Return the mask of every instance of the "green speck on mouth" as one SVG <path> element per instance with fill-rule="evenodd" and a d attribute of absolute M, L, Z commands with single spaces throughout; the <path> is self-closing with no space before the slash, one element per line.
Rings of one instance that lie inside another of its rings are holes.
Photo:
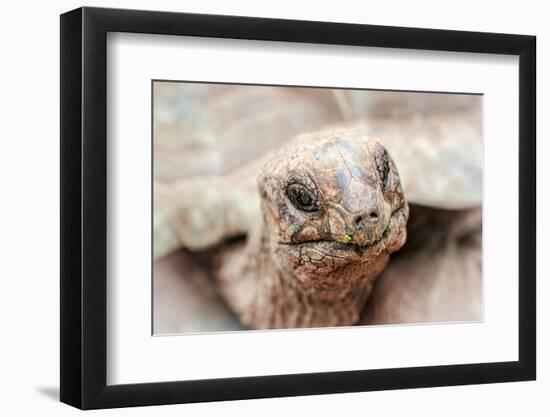
<path fill-rule="evenodd" d="M 345 234 L 345 235 L 342 241 L 345 244 L 347 244 L 351 242 L 352 240 L 352 236 L 348 234 Z"/>

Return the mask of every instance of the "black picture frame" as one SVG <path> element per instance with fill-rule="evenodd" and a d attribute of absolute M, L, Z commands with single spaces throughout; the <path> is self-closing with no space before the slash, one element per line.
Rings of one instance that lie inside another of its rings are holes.
<path fill-rule="evenodd" d="M 61 328 L 61 401 L 79 408 L 86 409 L 320 394 L 532 380 L 536 378 L 536 93 L 536 38 L 532 36 L 288 20 L 226 16 L 95 8 L 84 7 L 61 15 L 61 304 L 60 312 Z M 107 297 L 107 183 L 106 40 L 108 32 L 123 32 L 360 46 L 519 55 L 519 332 L 519 361 L 506 362 L 282 375 L 120 385 L 107 385 L 106 301 Z"/>

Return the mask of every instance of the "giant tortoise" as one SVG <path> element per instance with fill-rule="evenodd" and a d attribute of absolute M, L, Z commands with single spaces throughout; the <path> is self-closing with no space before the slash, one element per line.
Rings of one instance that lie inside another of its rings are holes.
<path fill-rule="evenodd" d="M 480 96 L 223 85 L 159 83 L 155 88 L 154 285 L 154 332 L 161 333 L 336 326 L 346 325 L 442 322 L 482 319 L 481 244 L 482 137 Z"/>

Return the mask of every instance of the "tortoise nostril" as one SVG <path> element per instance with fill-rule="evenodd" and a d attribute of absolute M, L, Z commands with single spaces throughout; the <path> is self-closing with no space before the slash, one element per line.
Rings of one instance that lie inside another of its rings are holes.
<path fill-rule="evenodd" d="M 361 230 L 364 228 L 364 223 L 363 218 L 362 216 L 358 216 L 355 220 L 355 226 L 356 230 L 360 231 Z"/>
<path fill-rule="evenodd" d="M 379 219 L 379 212 L 376 210 L 372 210 L 357 216 L 353 220 L 353 226 L 357 231 L 361 231 L 370 224 L 378 223 Z"/>

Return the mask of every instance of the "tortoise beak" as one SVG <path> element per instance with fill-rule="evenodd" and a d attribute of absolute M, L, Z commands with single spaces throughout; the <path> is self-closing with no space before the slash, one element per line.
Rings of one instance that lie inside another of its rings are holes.
<path fill-rule="evenodd" d="M 339 204 L 332 204 L 329 210 L 329 225 L 330 234 L 336 242 L 361 246 L 369 246 L 377 242 L 382 238 L 389 221 L 389 211 L 382 204 L 378 205 L 368 205 L 362 210 L 350 213 Z"/>

